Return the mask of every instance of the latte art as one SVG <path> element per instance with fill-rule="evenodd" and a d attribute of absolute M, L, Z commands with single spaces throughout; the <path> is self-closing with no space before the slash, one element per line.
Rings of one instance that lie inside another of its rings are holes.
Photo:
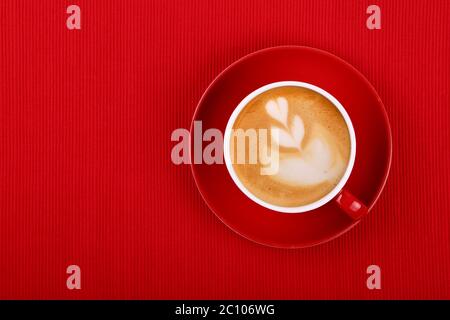
<path fill-rule="evenodd" d="M 333 181 L 345 168 L 345 164 L 341 155 L 337 152 L 333 152 L 332 147 L 337 143 L 333 137 L 319 124 L 313 124 L 309 141 L 303 145 L 303 139 L 305 135 L 305 130 L 304 123 L 300 115 L 294 115 L 291 125 L 288 124 L 288 101 L 283 97 L 279 97 L 275 100 L 270 100 L 265 105 L 266 112 L 282 126 L 282 127 L 272 125 L 271 132 L 277 131 L 278 134 L 272 136 L 272 140 L 280 147 L 295 149 L 295 153 L 280 153 L 273 155 L 272 159 L 278 158 L 278 172 L 272 177 L 283 183 L 289 184 L 293 186 L 305 186 L 318 184 L 327 181 Z"/>
<path fill-rule="evenodd" d="M 301 87 L 288 86 L 274 88 L 264 92 L 252 99 L 241 111 L 234 122 L 233 130 L 265 129 L 271 134 L 265 146 L 259 146 L 259 153 L 269 151 L 270 156 L 269 161 L 258 161 L 254 163 L 233 163 L 234 170 L 239 179 L 246 189 L 260 199 L 270 204 L 287 207 L 294 207 L 308 204 L 320 199 L 330 192 L 338 183 L 344 174 L 348 164 L 350 155 L 350 139 L 347 125 L 340 112 L 330 101 L 320 94 L 312 90 Z M 277 167 L 276 171 L 269 175 L 261 175 L 261 170 L 266 167 Z M 248 152 L 253 147 L 249 146 L 243 150 L 236 152 Z"/>

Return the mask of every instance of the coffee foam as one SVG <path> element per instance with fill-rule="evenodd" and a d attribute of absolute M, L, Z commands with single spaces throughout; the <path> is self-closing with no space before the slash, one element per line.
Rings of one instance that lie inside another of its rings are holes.
<path fill-rule="evenodd" d="M 350 139 L 347 126 L 339 111 L 331 102 L 318 93 L 309 89 L 297 87 L 279 87 L 267 91 L 252 99 L 238 116 L 232 129 L 257 129 L 266 128 L 270 130 L 272 138 L 279 148 L 276 155 L 279 161 L 279 167 L 276 173 L 269 176 L 261 176 L 258 171 L 263 165 L 259 163 L 255 165 L 243 164 L 233 165 L 237 176 L 249 191 L 259 198 L 271 204 L 283 206 L 298 206 L 311 203 L 323 197 L 335 187 L 344 174 L 350 155 Z"/>

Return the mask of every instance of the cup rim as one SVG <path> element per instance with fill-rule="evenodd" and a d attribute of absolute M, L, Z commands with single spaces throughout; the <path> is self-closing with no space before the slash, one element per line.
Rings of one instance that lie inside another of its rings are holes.
<path fill-rule="evenodd" d="M 224 140 L 224 158 L 227 169 L 233 181 L 241 191 L 250 199 L 256 203 L 264 207 L 278 212 L 287 213 L 302 213 L 314 210 L 326 204 L 336 197 L 343 188 L 350 176 L 353 169 L 356 156 L 356 137 L 353 125 L 347 112 L 341 103 L 333 96 L 322 88 L 306 82 L 296 81 L 280 81 L 267 84 L 255 90 L 246 96 L 236 107 L 229 118 L 225 129 Z M 350 138 L 350 157 L 345 171 L 338 183 L 330 192 L 320 199 L 306 205 L 291 207 L 285 207 L 271 204 L 259 198 L 249 191 L 243 184 L 238 177 L 233 167 L 230 152 L 230 143 L 231 133 L 234 124 L 241 111 L 244 109 L 251 100 L 262 93 L 271 89 L 286 86 L 292 86 L 306 88 L 314 91 L 320 94 L 329 100 L 338 110 L 346 123 Z"/>

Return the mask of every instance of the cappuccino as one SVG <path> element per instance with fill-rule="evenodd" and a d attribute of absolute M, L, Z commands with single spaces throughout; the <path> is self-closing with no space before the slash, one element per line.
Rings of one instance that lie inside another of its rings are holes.
<path fill-rule="evenodd" d="M 232 132 L 264 132 L 269 136 L 262 139 L 240 139 L 233 133 L 229 138 L 229 150 L 223 150 L 231 155 L 232 167 L 240 183 L 257 198 L 268 204 L 283 207 L 296 207 L 308 205 L 323 198 L 335 188 L 344 175 L 349 164 L 351 149 L 351 141 L 348 126 L 341 113 L 333 103 L 321 94 L 308 88 L 296 86 L 282 86 L 269 89 L 252 98 L 238 114 L 232 126 Z M 235 161 L 239 158 L 243 159 L 255 152 L 258 156 L 256 161 Z M 238 140 L 248 142 L 243 145 L 238 143 Z"/>

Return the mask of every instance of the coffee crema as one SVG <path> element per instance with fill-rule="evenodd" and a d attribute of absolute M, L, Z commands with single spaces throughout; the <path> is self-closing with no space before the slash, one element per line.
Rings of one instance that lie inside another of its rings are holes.
<path fill-rule="evenodd" d="M 264 149 L 277 158 L 277 171 L 269 175 L 261 175 L 262 170 L 270 164 L 258 160 L 254 163 L 238 163 L 232 159 L 233 168 L 238 178 L 248 191 L 261 200 L 273 205 L 285 207 L 296 207 L 310 204 L 323 198 L 332 191 L 344 175 L 350 159 L 351 143 L 348 127 L 340 112 L 333 103 L 319 93 L 310 89 L 294 86 L 284 86 L 270 89 L 253 98 L 239 113 L 232 127 L 233 131 L 257 130 L 270 132 L 270 136 Z M 234 158 L 238 157 L 240 152 L 252 153 L 255 147 L 248 142 L 243 149 L 236 147 L 236 136 L 231 134 L 230 151 Z"/>

